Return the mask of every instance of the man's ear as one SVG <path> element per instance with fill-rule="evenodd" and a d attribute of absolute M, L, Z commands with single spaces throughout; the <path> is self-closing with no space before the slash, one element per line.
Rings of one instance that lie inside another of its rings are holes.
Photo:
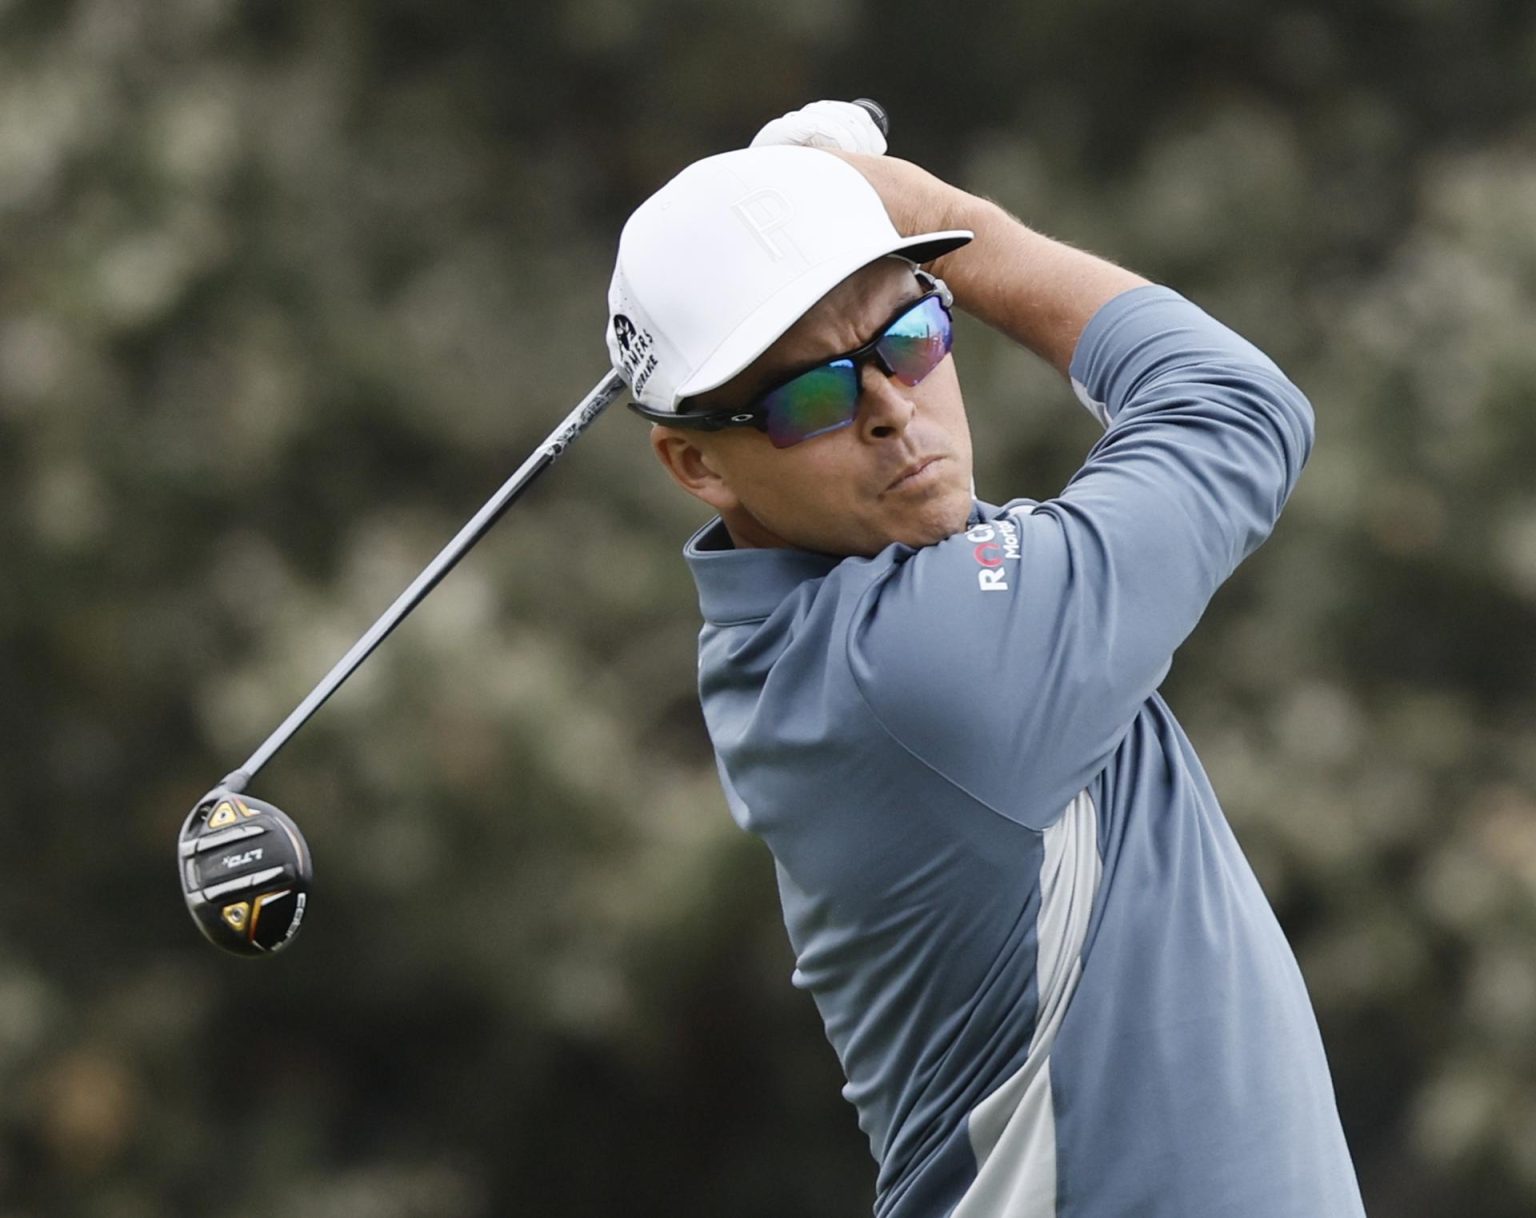
<path fill-rule="evenodd" d="M 697 433 L 661 424 L 652 426 L 650 434 L 651 447 L 670 476 L 681 488 L 722 514 L 734 511 L 740 503 L 720 469 L 715 455 L 700 443 L 701 438 Z"/>

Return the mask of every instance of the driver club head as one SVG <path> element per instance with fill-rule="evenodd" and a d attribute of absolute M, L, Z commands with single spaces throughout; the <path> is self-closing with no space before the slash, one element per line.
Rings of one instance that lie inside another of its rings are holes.
<path fill-rule="evenodd" d="M 206 937 L 218 947 L 239 955 L 258 956 L 276 953 L 292 941 L 304 917 L 312 875 L 311 853 L 295 822 L 281 810 L 264 801 L 218 787 L 199 800 L 179 832 L 178 861 L 184 898 L 192 917 Z"/>

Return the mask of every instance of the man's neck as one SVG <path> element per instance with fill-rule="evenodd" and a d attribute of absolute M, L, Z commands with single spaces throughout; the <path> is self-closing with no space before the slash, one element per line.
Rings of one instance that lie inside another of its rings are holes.
<path fill-rule="evenodd" d="M 721 519 L 736 549 L 764 549 L 793 548 L 788 542 L 760 523 L 754 516 L 740 508 L 721 513 Z"/>

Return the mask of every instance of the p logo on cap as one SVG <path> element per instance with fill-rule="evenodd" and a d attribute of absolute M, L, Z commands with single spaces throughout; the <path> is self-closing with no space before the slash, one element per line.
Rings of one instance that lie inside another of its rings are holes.
<path fill-rule="evenodd" d="M 777 261 L 787 256 L 787 251 L 778 243 L 782 241 L 793 242 L 792 237 L 784 231 L 793 219 L 795 206 L 779 191 L 772 188 L 762 188 L 752 192 L 734 204 L 732 210 L 771 258 Z M 803 258 L 798 248 L 795 253 Z"/>

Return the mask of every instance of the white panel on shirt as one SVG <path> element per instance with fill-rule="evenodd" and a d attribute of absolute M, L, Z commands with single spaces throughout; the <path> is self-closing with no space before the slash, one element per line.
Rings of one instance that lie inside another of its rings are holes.
<path fill-rule="evenodd" d="M 970 1112 L 969 1133 L 978 1168 L 976 1179 L 952 1212 L 951 1218 L 1055 1218 L 1057 1176 L 1055 1122 L 1050 1076 L 1050 1051 L 1081 974 L 1081 952 L 1102 874 L 1102 862 L 1098 848 L 1098 813 L 1087 791 L 1081 792 L 1057 821 L 1044 832 L 1037 954 L 1038 1018 L 1025 1064 Z"/>
<path fill-rule="evenodd" d="M 1099 423 L 1107 428 L 1110 422 L 1106 403 L 1095 400 L 1086 386 L 1082 382 L 1072 379 L 1071 384 L 1074 392 L 1079 401 L 1094 417 Z"/>

